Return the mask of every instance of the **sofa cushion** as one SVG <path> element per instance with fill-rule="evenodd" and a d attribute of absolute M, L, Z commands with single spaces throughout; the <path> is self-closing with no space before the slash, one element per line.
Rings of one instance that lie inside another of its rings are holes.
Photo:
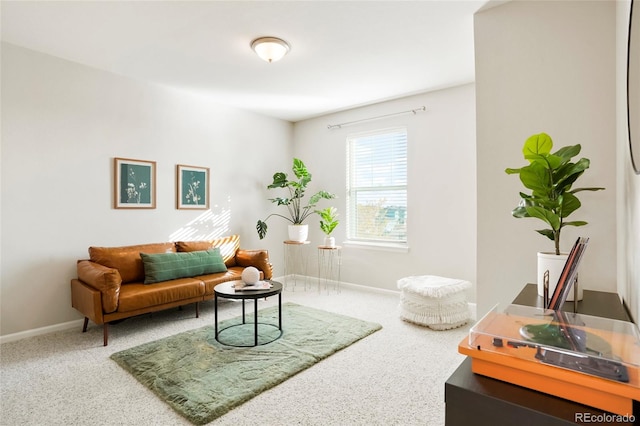
<path fill-rule="evenodd" d="M 245 267 L 254 266 L 265 274 L 261 279 L 272 279 L 272 266 L 269 260 L 268 250 L 249 250 L 239 249 L 236 255 L 236 262 L 238 266 Z"/>
<path fill-rule="evenodd" d="M 187 252 L 207 250 L 213 248 L 219 248 L 226 266 L 231 267 L 236 265 L 235 255 L 239 248 L 239 235 L 233 235 L 219 238 L 212 240 L 190 241 L 180 241 L 175 243 L 178 252 Z"/>
<path fill-rule="evenodd" d="M 155 253 L 176 252 L 175 243 L 167 242 L 169 243 L 157 243 L 118 247 L 89 247 L 90 260 L 96 263 L 118 270 L 122 279 L 122 283 L 135 282 L 140 282 L 144 280 L 144 268 L 140 256 L 140 252 L 151 253 Z"/>
<path fill-rule="evenodd" d="M 203 297 L 204 293 L 204 283 L 200 280 L 193 278 L 183 278 L 151 285 L 146 285 L 142 283 L 132 283 L 126 284 L 121 287 L 120 298 L 118 312 L 129 312 L 146 309 L 150 307 L 163 305 L 180 301 Z"/>
<path fill-rule="evenodd" d="M 221 272 L 225 272 L 227 269 L 221 256 L 219 247 L 211 250 L 201 251 L 152 254 L 144 253 L 140 253 L 143 262 L 145 274 L 144 284 L 149 284 L 181 278 L 190 277 Z"/>

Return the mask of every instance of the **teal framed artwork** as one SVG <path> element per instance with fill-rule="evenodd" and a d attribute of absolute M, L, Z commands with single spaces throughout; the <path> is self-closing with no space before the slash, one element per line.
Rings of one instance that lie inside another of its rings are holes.
<path fill-rule="evenodd" d="M 114 158 L 114 207 L 117 209 L 155 209 L 156 205 L 156 162 L 123 158 Z"/>
<path fill-rule="evenodd" d="M 204 210 L 209 208 L 209 168 L 184 165 L 177 165 L 177 209 L 183 209 Z"/>

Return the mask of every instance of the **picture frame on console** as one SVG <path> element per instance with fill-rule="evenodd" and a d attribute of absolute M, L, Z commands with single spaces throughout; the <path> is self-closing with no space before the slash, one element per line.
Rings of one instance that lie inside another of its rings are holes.
<path fill-rule="evenodd" d="M 178 164 L 176 169 L 177 177 L 177 188 L 176 195 L 177 209 L 204 210 L 209 209 L 209 193 L 210 169 L 206 167 L 191 166 Z"/>
<path fill-rule="evenodd" d="M 114 208 L 119 209 L 156 209 L 156 161 L 150 161 L 115 157 L 114 160 Z"/>

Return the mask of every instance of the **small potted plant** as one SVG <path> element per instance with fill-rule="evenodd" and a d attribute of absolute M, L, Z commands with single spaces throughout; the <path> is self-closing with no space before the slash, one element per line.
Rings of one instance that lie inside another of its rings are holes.
<path fill-rule="evenodd" d="M 331 248 L 335 247 L 335 238 L 330 235 L 338 225 L 340 223 L 337 219 L 338 215 L 336 207 L 328 207 L 325 209 L 317 211 L 321 219 L 320 222 L 320 227 L 322 231 L 326 234 L 324 245 Z"/>
<path fill-rule="evenodd" d="M 273 182 L 266 188 L 270 189 L 285 188 L 288 192 L 288 197 L 280 197 L 269 199 L 270 201 L 279 206 L 286 206 L 288 215 L 273 213 L 263 220 L 258 220 L 256 227 L 260 240 L 264 238 L 267 232 L 267 225 L 266 221 L 272 216 L 278 216 L 290 222 L 289 229 L 289 240 L 301 242 L 306 241 L 308 234 L 308 225 L 303 223 L 310 215 L 319 213 L 314 208 L 321 199 L 331 199 L 336 198 L 334 194 L 322 190 L 310 196 L 307 202 L 304 201 L 305 193 L 312 177 L 302 160 L 294 158 L 293 163 L 292 170 L 295 176 L 296 180 L 290 180 L 285 172 L 276 172 L 273 176 Z"/>
<path fill-rule="evenodd" d="M 581 203 L 575 194 L 582 191 L 597 191 L 605 189 L 600 187 L 571 188 L 576 181 L 590 165 L 590 159 L 582 158 L 574 163 L 571 159 L 581 152 L 581 144 L 563 147 L 552 153 L 553 143 L 551 138 L 547 133 L 534 134 L 526 140 L 522 152 L 529 164 L 517 169 L 508 168 L 504 171 L 508 174 L 519 174 L 521 182 L 531 193 L 520 192 L 520 204 L 511 212 L 515 218 L 536 218 L 543 221 L 549 228 L 535 231 L 554 241 L 555 250 L 551 253 L 538 252 L 538 294 L 543 295 L 543 273 L 549 271 L 550 294 L 552 293 L 566 260 L 566 254 L 561 254 L 560 243 L 561 231 L 566 226 L 582 226 L 588 223 L 584 221 L 566 221 L 567 217 L 581 207 Z M 557 266 L 548 266 L 547 259 Z"/>

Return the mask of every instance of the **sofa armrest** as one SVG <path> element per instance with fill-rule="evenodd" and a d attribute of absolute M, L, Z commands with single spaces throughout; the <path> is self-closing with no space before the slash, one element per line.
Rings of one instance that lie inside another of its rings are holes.
<path fill-rule="evenodd" d="M 264 279 L 271 279 L 273 275 L 272 265 L 269 260 L 269 255 L 267 250 L 247 250 L 239 249 L 236 253 L 236 264 L 243 267 L 253 266 L 262 271 L 264 275 Z"/>
<path fill-rule="evenodd" d="M 91 319 L 95 324 L 103 324 L 104 320 L 103 311 L 101 302 L 102 298 L 102 293 L 98 290 L 86 284 L 78 279 L 71 279 L 71 287 L 72 307 L 76 309 L 80 312 L 87 318 Z"/>
<path fill-rule="evenodd" d="M 99 291 L 102 296 L 102 308 L 105 313 L 113 312 L 117 309 L 120 290 L 122 279 L 118 270 L 113 268 L 110 268 L 88 260 L 80 260 L 77 264 L 78 279 L 85 284 Z"/>

